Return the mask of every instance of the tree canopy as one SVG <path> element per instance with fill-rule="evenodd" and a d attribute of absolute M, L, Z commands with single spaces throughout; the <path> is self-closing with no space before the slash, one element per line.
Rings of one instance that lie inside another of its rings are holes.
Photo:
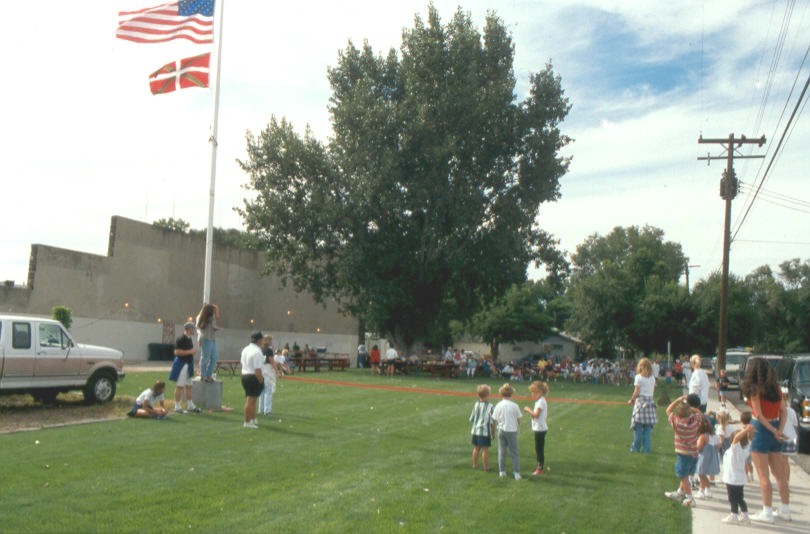
<path fill-rule="evenodd" d="M 539 205 L 559 197 L 559 180 L 567 170 L 569 161 L 558 153 L 570 141 L 558 128 L 571 107 L 550 64 L 530 77 L 528 96 L 517 102 L 513 68 L 514 44 L 502 21 L 490 12 L 482 35 L 460 8 L 445 26 L 431 4 L 426 21 L 416 15 L 413 28 L 404 30 L 400 49 L 377 55 L 368 43 L 357 49 L 350 41 L 328 73 L 332 94 L 329 105 L 333 135 L 327 144 L 315 139 L 309 129 L 300 137 L 289 122 L 273 117 L 262 133 L 247 136 L 247 159 L 240 164 L 249 177 L 247 188 L 256 194 L 239 209 L 247 230 L 256 237 L 259 248 L 267 251 L 266 268 L 321 300 L 333 298 L 372 329 L 407 348 L 417 341 L 447 343 L 451 319 L 466 319 L 513 284 L 524 282 L 529 263 L 546 263 L 553 271 L 564 263 L 553 239 L 535 224 Z"/>
<path fill-rule="evenodd" d="M 579 245 L 572 257 L 572 271 L 567 295 L 570 300 L 571 312 L 567 327 L 592 344 L 598 353 L 611 356 L 620 348 L 645 351 L 662 350 L 667 340 L 678 334 L 678 322 L 689 320 L 685 289 L 677 285 L 684 259 L 680 244 L 663 240 L 663 230 L 648 226 L 642 229 L 632 226 L 628 228 L 616 227 L 606 236 L 592 235 Z"/>

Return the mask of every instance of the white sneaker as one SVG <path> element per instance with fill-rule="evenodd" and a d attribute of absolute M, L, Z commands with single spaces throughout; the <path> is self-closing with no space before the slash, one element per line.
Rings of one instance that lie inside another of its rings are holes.
<path fill-rule="evenodd" d="M 181 408 L 178 408 L 174 410 L 174 414 L 185 414 L 186 412 L 185 410 Z"/>
<path fill-rule="evenodd" d="M 697 491 L 694 495 L 695 498 L 700 499 L 704 499 L 709 498 L 705 495 L 704 491 L 700 490 L 701 491 Z"/>
<path fill-rule="evenodd" d="M 750 525 L 750 518 L 747 512 L 741 512 L 739 520 L 739 524 L 744 525 Z"/>
<path fill-rule="evenodd" d="M 665 496 L 670 499 L 678 501 L 682 501 L 685 496 L 684 495 L 680 490 L 675 490 L 677 491 L 671 491 L 665 492 Z"/>
<path fill-rule="evenodd" d="M 749 517 L 752 521 L 769 523 L 772 524 L 775 520 L 774 515 L 772 510 L 767 510 L 763 509 L 758 513 Z"/>
<path fill-rule="evenodd" d="M 521 475 L 518 473 L 514 473 L 514 479 L 517 480 L 521 480 Z"/>
<path fill-rule="evenodd" d="M 790 512 L 789 510 L 778 510 L 774 509 L 774 515 L 775 517 L 785 521 L 791 521 L 791 517 Z"/>
<path fill-rule="evenodd" d="M 732 524 L 738 524 L 740 521 L 739 517 L 735 514 L 732 513 L 727 516 L 721 520 L 723 522 L 721 523 Z"/>
<path fill-rule="evenodd" d="M 243 423 L 243 427 L 246 428 L 254 429 L 258 429 L 258 425 L 255 423 L 251 421 L 252 422 L 247 422 Z"/>
<path fill-rule="evenodd" d="M 691 496 L 687 496 L 682 502 L 683 507 L 696 507 L 696 502 Z"/>

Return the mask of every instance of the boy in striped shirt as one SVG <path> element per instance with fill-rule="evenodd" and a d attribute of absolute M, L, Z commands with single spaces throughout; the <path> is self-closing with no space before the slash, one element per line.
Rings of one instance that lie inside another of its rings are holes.
<path fill-rule="evenodd" d="M 494 429 L 494 423 L 492 419 L 493 406 L 489 401 L 491 390 L 488 385 L 479 385 L 477 389 L 479 400 L 475 402 L 469 419 L 472 424 L 471 433 L 471 439 L 473 447 L 472 458 L 472 465 L 473 469 L 477 469 L 479 464 L 479 452 L 480 454 L 484 471 L 489 471 L 489 456 L 488 452 L 491 445 L 491 439 Z"/>
<path fill-rule="evenodd" d="M 692 407 L 687 401 L 687 396 L 685 395 L 674 400 L 667 408 L 666 412 L 668 420 L 674 431 L 674 443 L 676 456 L 675 467 L 675 472 L 680 481 L 679 488 L 675 491 L 665 492 L 665 496 L 674 500 L 681 501 L 683 506 L 690 507 L 696 506 L 693 498 L 689 477 L 695 470 L 698 458 L 697 442 L 700 423 L 703 416 L 699 409 Z"/>

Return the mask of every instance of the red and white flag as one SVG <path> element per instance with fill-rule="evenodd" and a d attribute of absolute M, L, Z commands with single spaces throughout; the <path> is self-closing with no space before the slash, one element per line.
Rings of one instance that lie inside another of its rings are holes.
<path fill-rule="evenodd" d="M 209 74 L 210 52 L 193 57 L 181 59 L 169 63 L 152 73 L 149 77 L 149 83 L 152 94 L 161 94 L 175 91 L 175 90 L 193 87 L 209 87 Z"/>
<path fill-rule="evenodd" d="M 157 43 L 169 41 L 175 39 L 186 39 L 195 43 L 204 44 L 213 42 L 213 22 L 214 0 L 179 0 L 179 1 L 135 11 L 125 11 L 119 12 L 119 26 L 115 33 L 117 38 L 128 40 L 139 43 Z"/>

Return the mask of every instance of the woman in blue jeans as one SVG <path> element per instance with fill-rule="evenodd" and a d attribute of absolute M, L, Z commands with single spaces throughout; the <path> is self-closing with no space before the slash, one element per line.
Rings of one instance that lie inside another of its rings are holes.
<path fill-rule="evenodd" d="M 207 382 L 213 382 L 213 376 L 218 358 L 218 354 L 215 333 L 219 328 L 215 325 L 220 316 L 220 312 L 219 307 L 215 304 L 205 303 L 199 313 L 196 321 L 199 337 L 199 343 L 201 351 L 201 379 Z"/>
<path fill-rule="evenodd" d="M 634 406 L 631 421 L 631 427 L 633 431 L 633 442 L 631 446 L 631 452 L 651 453 L 651 438 L 652 430 L 657 421 L 656 408 L 653 397 L 656 382 L 656 378 L 653 374 L 650 359 L 642 358 L 637 365 L 634 381 L 634 392 L 628 403 Z"/>

